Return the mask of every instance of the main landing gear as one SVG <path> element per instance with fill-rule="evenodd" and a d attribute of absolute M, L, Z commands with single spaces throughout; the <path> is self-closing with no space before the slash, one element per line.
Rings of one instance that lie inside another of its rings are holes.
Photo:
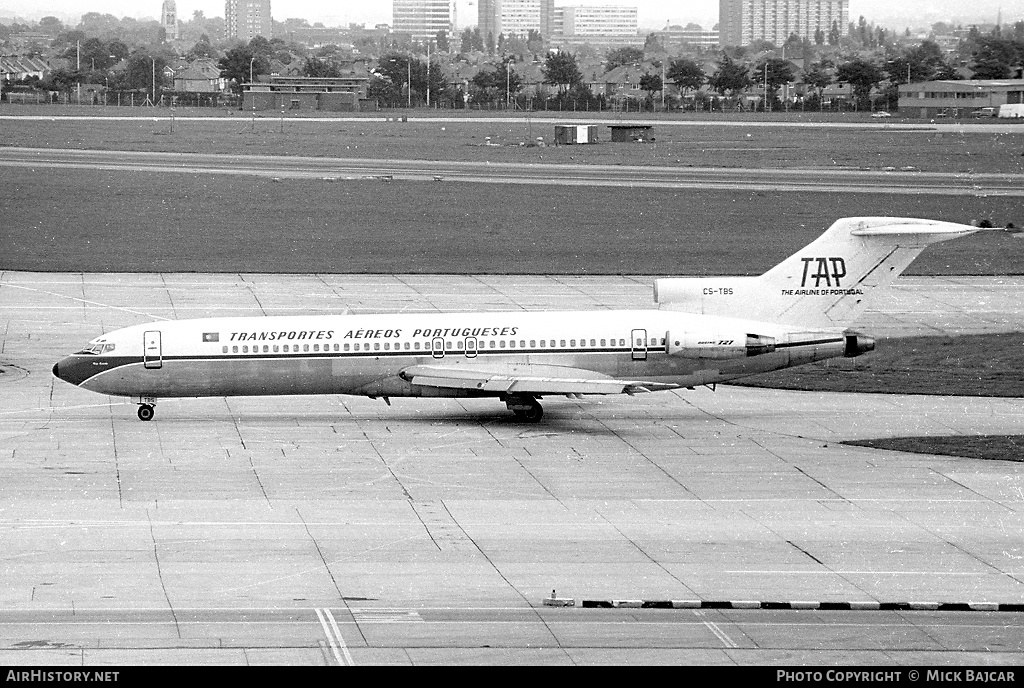
<path fill-rule="evenodd" d="M 154 417 L 156 400 L 146 399 L 139 402 L 139 407 L 137 412 L 138 418 L 142 421 L 150 421 Z"/>
<path fill-rule="evenodd" d="M 539 422 L 543 415 L 543 408 L 536 398 L 526 395 L 511 395 L 504 399 L 507 407 L 513 412 L 518 420 L 534 423 Z"/>

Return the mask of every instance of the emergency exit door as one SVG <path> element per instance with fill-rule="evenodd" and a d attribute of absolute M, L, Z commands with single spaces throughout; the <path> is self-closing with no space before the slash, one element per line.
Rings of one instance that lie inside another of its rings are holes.
<path fill-rule="evenodd" d="M 161 335 L 161 331 L 146 331 L 144 334 L 144 367 L 148 369 L 157 369 L 162 368 L 162 356 Z"/>

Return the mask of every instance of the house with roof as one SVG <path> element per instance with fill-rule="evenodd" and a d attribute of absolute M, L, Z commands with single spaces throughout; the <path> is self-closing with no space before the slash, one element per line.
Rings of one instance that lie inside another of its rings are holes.
<path fill-rule="evenodd" d="M 173 77 L 174 90 L 178 92 L 203 93 L 220 93 L 226 90 L 226 80 L 221 76 L 219 68 L 214 60 L 204 58 L 193 62 L 185 68 L 175 73 Z"/>

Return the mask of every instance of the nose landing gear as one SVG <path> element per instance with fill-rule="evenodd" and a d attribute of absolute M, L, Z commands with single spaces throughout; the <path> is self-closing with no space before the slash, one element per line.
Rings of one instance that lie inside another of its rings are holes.
<path fill-rule="evenodd" d="M 139 406 L 137 413 L 138 417 L 141 421 L 150 421 L 154 417 L 156 400 L 145 398 L 138 402 Z"/>
<path fill-rule="evenodd" d="M 513 412 L 518 420 L 534 423 L 539 422 L 543 415 L 543 408 L 536 398 L 528 395 L 510 395 L 504 399 L 507 407 Z"/>

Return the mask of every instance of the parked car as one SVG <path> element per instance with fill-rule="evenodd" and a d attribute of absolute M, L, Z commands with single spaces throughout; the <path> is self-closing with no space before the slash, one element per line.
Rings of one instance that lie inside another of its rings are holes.
<path fill-rule="evenodd" d="M 978 109 L 971 112 L 971 115 L 975 117 L 981 117 L 985 116 L 992 117 L 996 117 L 998 113 L 998 108 L 994 107 L 985 107 Z"/>
<path fill-rule="evenodd" d="M 871 117 L 874 118 L 888 118 L 892 116 L 889 112 L 885 111 L 872 112 Z"/>

